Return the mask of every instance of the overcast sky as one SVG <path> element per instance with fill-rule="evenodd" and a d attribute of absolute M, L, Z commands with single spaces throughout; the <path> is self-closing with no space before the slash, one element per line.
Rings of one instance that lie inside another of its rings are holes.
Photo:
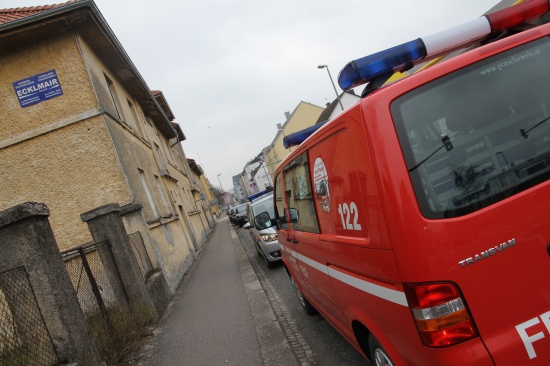
<path fill-rule="evenodd" d="M 162 91 L 187 138 L 183 145 L 186 155 L 198 162 L 213 185 L 219 186 L 218 173 L 224 190 L 232 188 L 232 176 L 242 172 L 244 165 L 272 142 L 277 131 L 276 124 L 285 122 L 285 112 L 292 112 L 302 100 L 323 107 L 336 97 L 326 69 L 317 69 L 318 64 L 327 64 L 335 82 L 339 72 L 347 62 L 419 37 L 431 34 L 476 18 L 497 4 L 500 0 L 424 0 L 415 2 L 406 0 L 281 0 L 273 1 L 251 0 L 95 0 L 96 4 L 150 89 Z M 7 8 L 62 3 L 64 0 L 0 0 L 0 8 Z"/>

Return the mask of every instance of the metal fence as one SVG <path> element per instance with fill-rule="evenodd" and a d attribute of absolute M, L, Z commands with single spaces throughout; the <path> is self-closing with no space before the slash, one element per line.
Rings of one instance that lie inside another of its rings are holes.
<path fill-rule="evenodd" d="M 113 315 L 118 316 L 125 312 L 129 312 L 127 299 L 108 241 L 103 242 L 87 244 L 73 250 L 63 252 L 62 257 L 74 288 L 79 302 L 88 323 L 93 336 L 101 352 L 104 347 L 109 346 L 104 342 L 109 342 L 110 338 L 109 334 L 114 330 L 112 319 Z"/>
<path fill-rule="evenodd" d="M 55 348 L 47 329 L 38 305 L 26 271 L 24 267 L 20 267 L 0 273 L 0 365 L 11 365 L 15 366 L 24 365 L 57 365 L 59 361 Z"/>
<path fill-rule="evenodd" d="M 130 243 L 131 248 L 138 263 L 143 276 L 146 279 L 154 270 L 153 266 L 148 253 L 145 246 L 141 233 L 140 231 L 128 235 Z"/>

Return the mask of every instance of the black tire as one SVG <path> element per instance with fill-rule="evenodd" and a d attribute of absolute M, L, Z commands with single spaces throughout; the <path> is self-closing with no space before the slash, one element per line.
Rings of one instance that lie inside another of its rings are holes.
<path fill-rule="evenodd" d="M 291 282 L 294 288 L 297 297 L 302 307 L 306 313 L 306 314 L 310 315 L 314 315 L 318 313 L 317 311 L 309 302 L 303 295 L 300 290 L 292 275 L 291 276 Z"/>
<path fill-rule="evenodd" d="M 372 362 L 374 366 L 393 366 L 393 363 L 385 351 L 375 337 L 371 333 L 369 336 L 369 349 Z"/>

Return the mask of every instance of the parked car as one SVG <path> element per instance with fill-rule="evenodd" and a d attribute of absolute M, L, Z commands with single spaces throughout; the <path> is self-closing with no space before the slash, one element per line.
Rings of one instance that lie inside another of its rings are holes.
<path fill-rule="evenodd" d="M 230 207 L 229 207 L 227 211 L 227 215 L 231 223 L 233 222 L 234 206 Z"/>
<path fill-rule="evenodd" d="M 235 225 L 238 225 L 239 227 L 243 227 L 247 220 L 246 209 L 247 205 L 248 204 L 244 203 L 234 207 L 233 212 L 233 213 L 230 217 L 231 222 Z"/>
<path fill-rule="evenodd" d="M 273 226 L 275 225 L 274 217 L 273 194 L 269 193 L 251 202 L 247 206 L 247 212 L 248 222 L 243 227 L 249 230 L 250 235 L 254 242 L 258 252 L 264 259 L 268 268 L 274 268 L 281 260 L 281 254 L 280 247 L 277 240 L 277 232 Z"/>

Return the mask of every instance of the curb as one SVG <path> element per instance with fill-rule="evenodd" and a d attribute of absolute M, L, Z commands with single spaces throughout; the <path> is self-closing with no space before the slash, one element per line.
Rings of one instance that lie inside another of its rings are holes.
<path fill-rule="evenodd" d="M 253 269 L 248 257 L 238 236 L 230 223 L 230 230 L 234 248 L 236 252 L 242 279 L 245 289 L 256 330 L 262 356 L 265 366 L 292 365 L 300 365 L 296 358 L 272 309 L 268 299 Z"/>

